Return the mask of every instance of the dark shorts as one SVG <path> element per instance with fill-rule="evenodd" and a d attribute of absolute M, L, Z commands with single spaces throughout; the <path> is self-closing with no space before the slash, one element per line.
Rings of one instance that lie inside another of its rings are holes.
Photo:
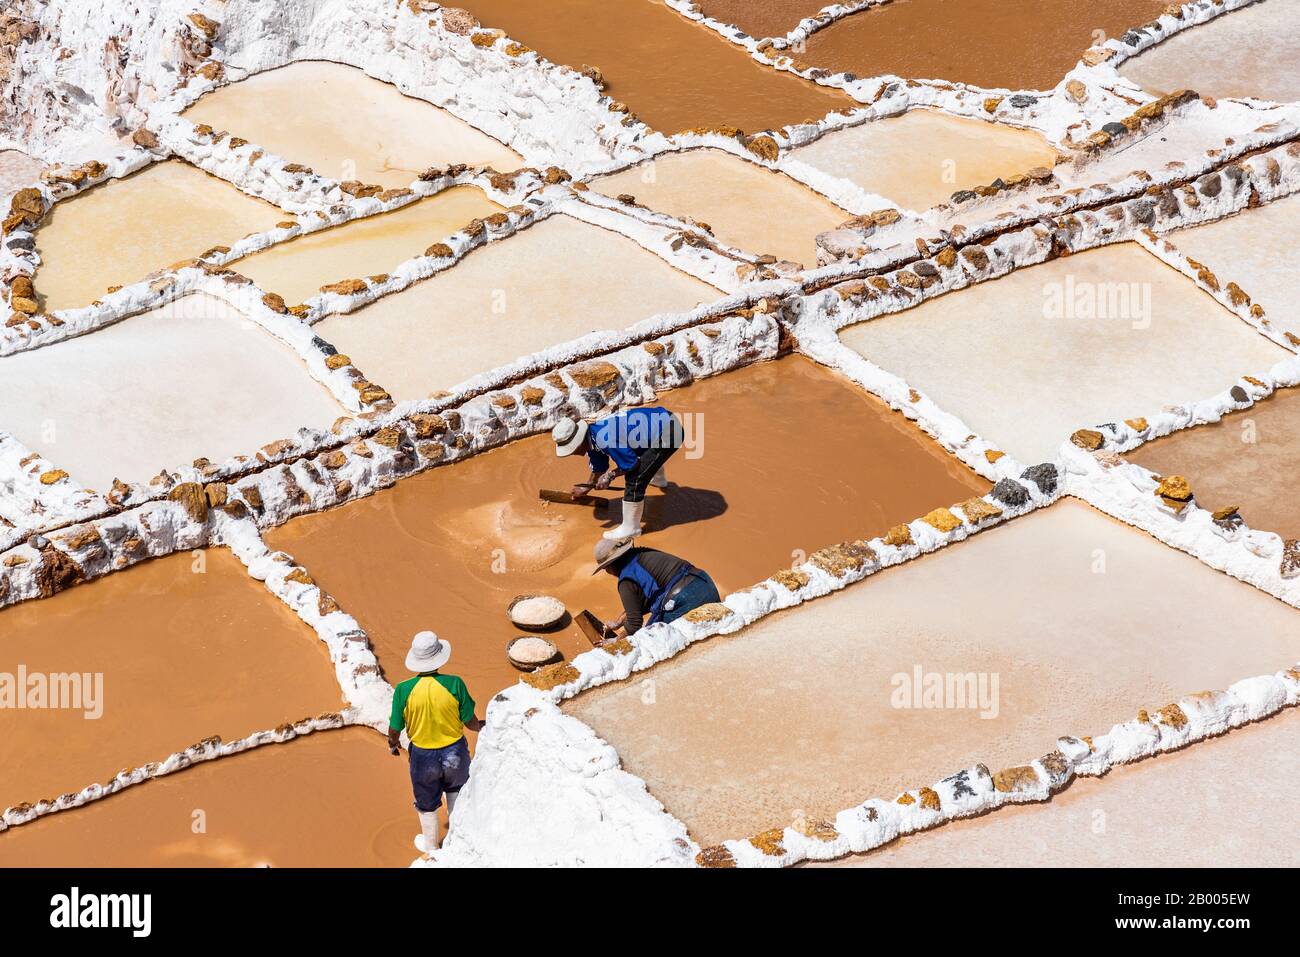
<path fill-rule="evenodd" d="M 409 749 L 409 765 L 416 809 L 422 812 L 433 812 L 441 806 L 443 793 L 457 793 L 468 780 L 471 759 L 466 738 L 462 738 L 448 747 L 436 749 L 426 749 L 410 744 Z"/>
<path fill-rule="evenodd" d="M 720 601 L 720 596 L 715 584 L 707 574 L 701 571 L 696 571 L 677 594 L 670 600 L 673 606 L 670 610 L 665 607 L 659 620 L 665 623 L 673 622 L 690 611 L 703 605 Z"/>

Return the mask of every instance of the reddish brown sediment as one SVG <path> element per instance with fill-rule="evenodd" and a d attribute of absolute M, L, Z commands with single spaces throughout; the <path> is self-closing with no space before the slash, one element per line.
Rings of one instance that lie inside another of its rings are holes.
<path fill-rule="evenodd" d="M 1130 460 L 1161 475 L 1185 476 L 1200 507 L 1212 511 L 1238 506 L 1242 520 L 1251 527 L 1281 534 L 1285 538 L 1300 538 L 1300 505 L 1295 478 L 1300 472 L 1300 390 L 1285 389 L 1247 409 L 1224 417 L 1219 422 L 1186 429 L 1140 447 L 1127 455 Z"/>
<path fill-rule="evenodd" d="M 803 19 L 814 15 L 830 4 L 831 0 L 695 0 L 695 4 L 704 15 L 726 23 L 735 24 L 754 38 L 783 37 Z"/>
<path fill-rule="evenodd" d="M 1293 609 L 1069 498 L 960 544 L 879 574 L 836 594 L 763 620 L 750 628 L 694 646 L 644 674 L 654 681 L 653 705 L 646 702 L 641 680 L 616 683 L 582 694 L 563 706 L 616 748 L 626 769 L 644 779 L 651 791 L 703 846 L 811 818 L 829 819 L 871 797 L 889 800 L 981 762 L 993 771 L 1020 766 L 1054 750 L 1058 736 L 1096 734 L 1200 690 L 1225 688 L 1246 676 L 1273 673 L 1294 659 L 1300 624 Z M 945 693 L 950 676 L 975 693 L 964 700 Z M 928 675 L 938 675 L 940 696 L 924 697 Z M 1248 637 L 1232 623 L 1250 621 Z"/>
<path fill-rule="evenodd" d="M 612 578 L 592 575 L 592 548 L 609 523 L 610 510 L 539 503 L 539 488 L 567 488 L 586 477 L 583 461 L 556 459 L 550 437 L 539 435 L 399 483 L 395 488 L 327 512 L 298 518 L 266 535 L 272 547 L 291 553 L 366 629 L 390 681 L 408 677 L 402 663 L 413 632 L 429 627 L 450 640 L 456 650 L 448 670 L 463 675 L 480 703 L 519 676 L 504 659 L 505 644 L 518 633 L 504 611 L 513 596 L 548 593 L 562 599 L 572 615 L 587 607 L 606 621 L 621 611 Z M 690 460 L 685 448 L 671 460 L 666 473 L 676 487 L 648 496 L 645 544 L 677 554 L 710 572 L 723 593 L 753 584 L 828 544 L 883 532 L 890 526 L 987 490 L 989 485 L 949 457 L 912 426 L 846 381 L 797 356 L 728 373 L 661 396 L 662 405 L 704 421 L 702 456 Z M 571 622 L 553 636 L 567 659 L 591 646 Z"/>
<path fill-rule="evenodd" d="M 0 611 L 0 673 L 16 677 L 22 665 L 29 675 L 102 674 L 102 716 L 88 720 L 84 708 L 0 709 L 0 808 L 49 798 L 112 779 L 119 771 L 158 761 L 214 735 L 231 741 L 305 717 L 341 710 L 344 704 L 326 649 L 311 630 L 258 582 L 223 548 L 159 558 L 42 600 L 23 603 Z"/>
<path fill-rule="evenodd" d="M 1016 0 L 899 0 L 853 14 L 810 36 L 803 59 L 819 67 L 869 77 L 891 74 L 910 79 L 938 79 L 990 88 L 1051 90 L 1076 65 L 1082 52 L 1103 38 L 1120 36 L 1129 28 L 1151 20 L 1164 9 L 1165 0 L 1098 0 L 1084 5 L 1073 0 L 1041 0 L 1031 4 Z"/>
<path fill-rule="evenodd" d="M 514 40 L 526 44 L 551 61 L 578 69 L 588 65 L 600 69 L 609 96 L 625 105 L 650 126 L 667 134 L 703 126 L 732 126 L 753 133 L 815 118 L 854 104 L 843 94 L 757 64 L 744 50 L 665 6 L 660 0 L 623 0 L 615 5 L 602 0 L 554 0 L 545 4 L 515 0 L 471 0 L 460 4 L 481 20 L 484 27 L 502 29 Z"/>
<path fill-rule="evenodd" d="M 346 728 L 321 732 L 204 763 L 143 783 L 77 809 L 56 813 L 0 833 L 0 866 L 107 867 L 406 867 L 416 855 L 411 840 L 418 831 L 405 755 L 391 756 L 382 738 L 370 729 Z M 156 721 L 164 722 L 170 716 L 159 711 Z"/>

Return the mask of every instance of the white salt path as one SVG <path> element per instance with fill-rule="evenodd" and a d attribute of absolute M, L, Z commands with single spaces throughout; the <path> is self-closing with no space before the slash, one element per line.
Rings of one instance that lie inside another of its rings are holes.
<path fill-rule="evenodd" d="M 1290 836 L 1300 832 L 1300 762 L 1295 760 L 1296 741 L 1300 740 L 1300 711 L 1294 709 L 1264 722 L 1178 752 L 1112 770 L 1105 778 L 1078 779 L 1049 803 L 1007 808 L 980 818 L 953 822 L 935 830 L 911 836 L 869 854 L 844 859 L 831 866 L 900 867 L 1013 866 L 1073 867 L 1293 867 L 1296 855 Z"/>
<path fill-rule="evenodd" d="M 281 294 L 289 304 L 296 304 L 318 294 L 322 285 L 350 278 L 361 278 L 389 272 L 402 262 L 423 254 L 431 244 L 442 240 L 475 219 L 483 218 L 503 210 L 474 186 L 458 186 L 393 211 L 303 236 L 232 263 L 230 267 L 254 280 L 261 288 Z"/>
<path fill-rule="evenodd" d="M 954 192 L 1037 167 L 1053 168 L 1057 153 L 1041 135 L 983 121 L 954 117 L 927 110 L 913 110 L 904 115 L 866 123 L 829 134 L 792 152 L 791 156 L 827 173 L 842 177 L 907 209 L 922 211 L 949 199 Z"/>
<path fill-rule="evenodd" d="M 1300 61 L 1300 0 L 1263 0 L 1176 35 L 1121 65 L 1120 74 L 1157 96 L 1189 87 L 1204 95 L 1216 97 L 1253 98 L 1288 103 L 1300 100 L 1300 72 L 1295 68 Z"/>
<path fill-rule="evenodd" d="M 816 235 L 840 225 L 851 215 L 797 180 L 711 148 L 667 155 L 593 182 L 593 187 L 610 196 L 632 194 L 639 203 L 658 211 L 708 224 L 717 238 L 725 244 L 757 254 L 769 254 L 804 266 L 817 264 Z"/>
<path fill-rule="evenodd" d="M 226 182 L 179 161 L 166 161 L 120 180 L 111 180 L 67 201 L 57 203 L 36 232 L 36 247 L 42 259 L 34 284 L 46 311 L 84 307 L 104 295 L 109 287 L 134 283 L 181 260 L 200 256 L 216 245 L 228 245 L 250 233 L 267 231 L 286 218 L 282 210 L 242 193 Z"/>
<path fill-rule="evenodd" d="M 1174 231 L 1166 235 L 1184 254 L 1202 263 L 1216 275 L 1222 286 L 1234 281 L 1265 310 L 1266 318 L 1279 329 L 1300 335 L 1300 272 L 1287 259 L 1300 245 L 1300 196 L 1294 195 L 1209 224 Z"/>
<path fill-rule="evenodd" d="M 598 330 L 623 329 L 655 314 L 683 312 L 722 296 L 717 289 L 677 271 L 624 236 L 559 215 L 473 252 L 453 268 L 347 315 L 331 317 L 315 327 L 317 334 L 334 345 L 399 400 L 422 398 L 515 359 Z"/>
<path fill-rule="evenodd" d="M 326 429 L 344 411 L 313 378 L 295 353 L 219 299 L 197 294 L 87 335 L 0 359 L 0 427 L 62 468 L 83 484 L 105 492 L 114 478 L 144 482 L 165 467 L 177 467 L 204 456 L 217 463 L 234 454 L 251 454 L 270 441 L 291 436 L 301 426 Z"/>
<path fill-rule="evenodd" d="M 43 165 L 25 154 L 15 150 L 0 150 L 0 199 L 3 199 L 19 189 L 38 182 Z M 9 207 L 6 202 L 3 208 L 7 211 Z"/>
<path fill-rule="evenodd" d="M 357 68 L 323 61 L 305 61 L 259 74 L 207 94 L 184 113 L 186 120 L 230 132 L 286 159 L 308 165 L 320 175 L 342 181 L 357 180 L 390 188 L 407 187 L 426 168 L 462 163 L 473 166 L 489 165 L 504 173 L 521 167 L 522 159 L 512 150 L 446 111 L 418 98 L 405 96 L 396 86 L 376 80 Z"/>
<path fill-rule="evenodd" d="M 1223 688 L 1244 677 L 1273 672 L 1300 657 L 1300 619 L 1295 610 L 1071 499 L 1047 509 L 744 630 L 703 643 L 639 677 L 580 696 L 564 706 L 616 748 L 623 762 L 702 844 L 746 836 L 808 816 L 828 817 L 869 797 L 889 799 L 981 761 L 994 771 L 1052 752 L 1059 736 L 1101 734 L 1146 707 L 1160 707 L 1189 692 Z M 900 706 L 895 696 L 918 667 L 927 673 L 997 676 L 996 716 L 985 720 L 975 708 Z"/>
<path fill-rule="evenodd" d="M 841 341 L 874 363 L 903 378 L 979 434 L 1027 463 L 1054 459 L 1061 444 L 1078 428 L 1155 414 L 1166 405 L 1201 400 L 1229 389 L 1241 375 L 1264 373 L 1289 354 L 1240 321 L 1187 279 L 1131 243 L 1085 252 L 1016 271 L 1007 276 L 946 295 L 899 314 L 885 316 L 840 330 Z M 1050 317 L 1044 312 L 1060 305 L 1065 317 Z M 1101 318 L 1085 318 L 1092 302 Z"/>

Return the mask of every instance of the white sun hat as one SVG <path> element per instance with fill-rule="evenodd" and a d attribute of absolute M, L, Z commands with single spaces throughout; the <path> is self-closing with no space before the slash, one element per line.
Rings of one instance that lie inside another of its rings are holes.
<path fill-rule="evenodd" d="M 634 539 L 630 537 L 620 540 L 601 539 L 596 543 L 594 556 L 597 564 L 592 574 L 595 574 L 631 550 L 634 544 Z"/>
<path fill-rule="evenodd" d="M 410 650 L 405 660 L 406 668 L 415 673 L 420 674 L 436 670 L 445 665 L 451 656 L 452 648 L 449 642 L 441 639 L 432 631 L 422 631 L 414 636 Z"/>
<path fill-rule="evenodd" d="M 564 418 L 559 421 L 552 431 L 551 435 L 556 444 L 556 453 L 558 457 L 565 457 L 573 454 L 586 437 L 588 430 L 588 424 L 584 421 L 571 418 Z"/>

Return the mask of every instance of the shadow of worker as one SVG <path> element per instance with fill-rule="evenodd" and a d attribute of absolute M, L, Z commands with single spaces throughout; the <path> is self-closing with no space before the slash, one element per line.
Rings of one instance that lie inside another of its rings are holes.
<path fill-rule="evenodd" d="M 644 528 L 647 533 L 708 520 L 719 517 L 727 511 L 728 504 L 724 496 L 717 490 L 678 485 L 670 482 L 662 494 L 648 494 Z"/>

